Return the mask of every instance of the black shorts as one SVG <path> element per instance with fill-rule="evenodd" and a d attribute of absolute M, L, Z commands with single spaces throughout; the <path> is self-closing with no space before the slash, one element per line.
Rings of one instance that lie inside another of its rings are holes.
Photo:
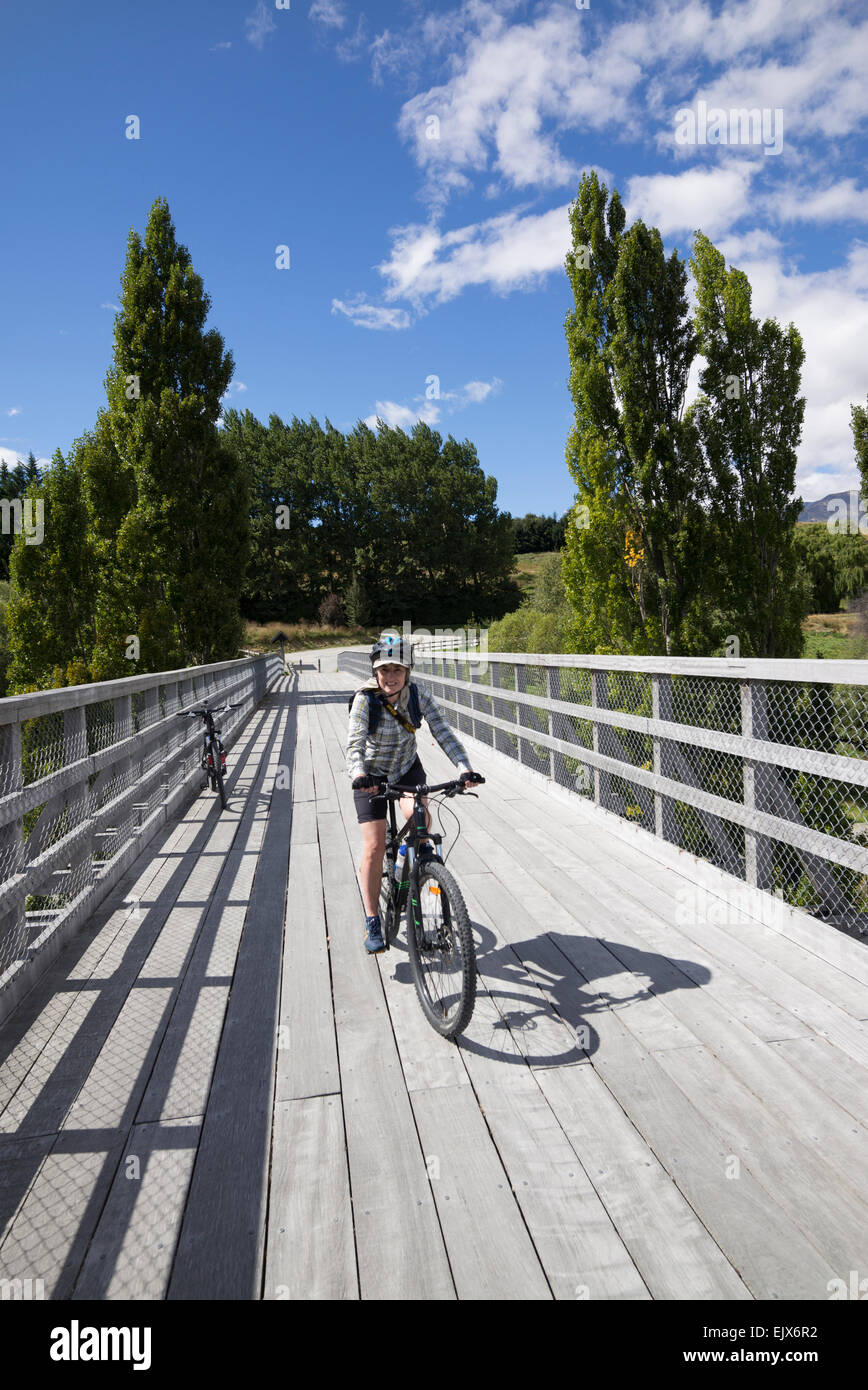
<path fill-rule="evenodd" d="M 358 823 L 386 820 L 387 799 L 380 795 L 371 795 L 367 789 L 358 789 L 353 792 Z M 426 783 L 426 775 L 418 755 L 410 768 L 399 777 L 392 779 L 400 784 L 419 785 Z"/>

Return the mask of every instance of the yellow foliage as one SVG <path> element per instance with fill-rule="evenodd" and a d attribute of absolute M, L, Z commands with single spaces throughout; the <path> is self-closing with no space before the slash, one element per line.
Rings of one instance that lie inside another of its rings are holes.
<path fill-rule="evenodd" d="M 625 562 L 632 570 L 644 557 L 644 547 L 641 546 L 641 537 L 639 533 L 628 530 L 625 537 Z"/>

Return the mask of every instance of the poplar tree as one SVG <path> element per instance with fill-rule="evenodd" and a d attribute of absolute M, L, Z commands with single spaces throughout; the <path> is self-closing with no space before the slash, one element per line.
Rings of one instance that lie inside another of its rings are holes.
<path fill-rule="evenodd" d="M 87 457 L 87 489 L 95 539 L 102 563 L 93 664 L 98 679 L 210 662 L 235 656 L 243 627 L 237 605 L 248 552 L 247 487 L 243 468 L 221 442 L 217 426 L 221 401 L 233 374 L 233 361 L 217 331 L 203 329 L 211 303 L 186 247 L 177 242 L 166 199 L 158 198 L 151 209 L 143 239 L 131 228 L 121 288 L 121 308 L 115 320 L 113 362 L 106 378 L 107 408 L 98 421 Z"/>
<path fill-rule="evenodd" d="M 853 436 L 857 465 L 859 469 L 861 481 L 861 490 L 863 498 L 868 499 L 868 410 L 865 406 L 851 405 L 851 429 Z"/>
<path fill-rule="evenodd" d="M 625 214 L 616 189 L 610 198 L 594 172 L 584 177 L 571 210 L 572 246 L 565 263 L 575 303 L 565 320 L 575 421 L 567 445 L 567 463 L 578 488 L 573 520 L 567 529 L 564 577 L 575 615 L 571 646 L 580 651 L 684 654 L 704 641 L 703 575 L 704 479 L 696 429 L 683 412 L 688 375 L 697 347 L 686 299 L 686 268 L 675 252 L 666 259 L 659 232 L 638 221 L 625 233 Z"/>
<path fill-rule="evenodd" d="M 743 272 L 725 267 L 725 258 L 701 232 L 696 231 L 691 265 L 697 285 L 696 324 L 705 365 L 699 379 L 702 394 L 690 413 L 698 428 L 710 479 L 717 597 L 727 631 L 738 637 L 742 657 L 800 657 L 803 643 L 801 628 L 805 599 L 794 540 L 794 527 L 803 503 L 794 495 L 797 452 L 806 401 L 799 394 L 804 352 L 800 335 L 792 323 L 784 331 L 773 318 L 761 322 L 751 315 L 751 286 Z"/>

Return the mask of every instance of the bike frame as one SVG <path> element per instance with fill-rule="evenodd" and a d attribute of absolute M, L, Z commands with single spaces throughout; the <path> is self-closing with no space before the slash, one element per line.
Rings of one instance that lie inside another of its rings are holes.
<path fill-rule="evenodd" d="M 213 757 L 221 757 L 224 750 L 221 737 L 221 730 L 214 725 L 213 712 L 209 710 L 206 715 L 202 716 L 205 726 L 203 733 L 203 752 L 202 765 L 206 772 L 210 771 L 208 763 L 208 756 L 210 751 Z M 217 767 L 216 762 L 211 765 Z"/>
<path fill-rule="evenodd" d="M 405 858 L 401 880 L 396 884 L 393 876 L 390 891 L 394 891 L 394 911 L 396 924 L 401 921 L 406 905 L 408 893 L 413 889 L 411 900 L 413 908 L 414 925 L 421 930 L 422 925 L 418 910 L 418 844 L 426 838 L 438 847 L 442 842 L 442 835 L 428 830 L 426 808 L 422 800 L 423 796 L 453 787 L 454 782 L 434 785 L 404 786 L 386 783 L 388 804 L 389 835 L 386 848 L 393 847 L 395 860 L 401 843 L 406 841 L 408 849 L 414 849 L 413 867 L 408 866 L 409 855 Z M 396 801 L 406 795 L 413 795 L 414 801 L 413 812 L 402 830 L 398 831 L 395 807 Z M 388 928 L 383 934 L 387 951 L 391 948 Z M 388 855 L 384 860 L 388 865 Z"/>

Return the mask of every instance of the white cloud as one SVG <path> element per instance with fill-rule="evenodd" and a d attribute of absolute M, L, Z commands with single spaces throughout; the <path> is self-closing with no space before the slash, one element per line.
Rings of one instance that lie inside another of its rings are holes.
<path fill-rule="evenodd" d="M 419 419 L 433 426 L 439 422 L 444 407 L 450 415 L 472 404 L 477 404 L 498 393 L 503 383 L 495 376 L 490 382 L 472 380 L 454 392 L 442 392 L 433 400 L 421 395 L 414 398 L 414 406 L 404 406 L 391 401 L 377 402 L 375 414 L 366 418 L 365 423 L 374 428 L 377 416 L 381 416 L 389 425 L 407 430 Z"/>
<path fill-rule="evenodd" d="M 867 386 L 864 365 L 864 345 L 868 338 L 868 244 L 857 243 L 842 266 L 804 274 L 783 266 L 780 256 L 764 254 L 733 257 L 731 242 L 719 243 L 728 261 L 746 274 L 752 287 L 752 313 L 759 318 L 775 318 L 783 325 L 793 322 L 801 333 L 805 351 L 800 394 L 807 399 L 796 483 L 797 488 L 807 500 L 837 489 L 859 485 L 850 426 L 850 404 L 865 404 Z"/>
<path fill-rule="evenodd" d="M 255 11 L 245 19 L 246 37 L 254 46 L 261 50 L 263 48 L 266 36 L 276 29 L 272 10 L 265 4 L 265 0 L 258 0 Z"/>
<path fill-rule="evenodd" d="M 342 28 L 347 20 L 344 6 L 340 0 L 315 0 L 308 12 L 308 18 L 315 22 L 321 23 L 329 27 Z"/>
<path fill-rule="evenodd" d="M 518 210 L 443 234 L 434 227 L 417 224 L 393 230 L 392 255 L 377 267 L 387 282 L 386 299 L 405 298 L 417 306 L 427 299 L 440 304 L 453 298 L 469 285 L 487 285 L 498 294 L 533 287 L 552 271 L 561 268 L 571 240 L 567 204 L 541 214 L 524 215 Z"/>
<path fill-rule="evenodd" d="M 868 223 L 868 188 L 858 188 L 854 178 L 846 178 L 820 189 L 812 188 L 806 185 L 791 184 L 769 195 L 765 201 L 766 210 L 781 221 L 796 221 L 837 224 L 848 219 Z"/>
<path fill-rule="evenodd" d="M 742 159 L 711 169 L 691 169 L 678 174 L 658 174 L 632 177 L 628 182 L 625 202 L 628 224 L 639 217 L 648 225 L 658 227 L 662 236 L 701 230 L 711 237 L 725 231 L 753 208 L 748 188 L 753 174 L 760 166 L 755 162 Z"/>
<path fill-rule="evenodd" d="M 439 407 L 430 402 L 417 409 L 386 400 L 376 402 L 375 413 L 363 421 L 372 429 L 376 429 L 378 417 L 382 418 L 387 425 L 409 431 L 418 420 L 434 426 L 439 420 L 440 412 Z"/>
<path fill-rule="evenodd" d="M 217 51 L 231 48 L 231 41 L 222 41 L 211 47 L 209 51 Z"/>
<path fill-rule="evenodd" d="M 10 417 L 15 416 L 21 413 L 21 407 L 15 406 L 11 408 L 6 410 L 5 414 Z"/>
<path fill-rule="evenodd" d="M 799 158 L 794 143 L 813 133 L 831 140 L 859 132 L 868 116 L 868 96 L 863 74 L 868 67 L 868 23 L 848 0 L 833 0 L 819 13 L 814 0 L 742 0 L 713 6 L 694 0 L 662 0 L 644 5 L 638 18 L 595 25 L 568 3 L 551 3 L 524 22 L 511 22 L 514 1 L 469 0 L 443 15 L 421 14 L 402 31 L 384 30 L 369 43 L 375 78 L 422 73 L 430 85 L 403 104 L 397 128 L 424 176 L 423 196 L 433 212 L 441 212 L 453 195 L 468 190 L 476 174 L 496 174 L 512 188 L 554 189 L 576 183 L 576 164 L 564 142 L 567 136 L 605 133 L 614 140 L 653 141 L 682 160 L 698 157 L 696 149 L 675 145 L 675 111 L 701 98 L 723 108 L 783 108 L 784 158 Z M 443 53 L 442 80 L 431 83 L 431 73 Z"/>
<path fill-rule="evenodd" d="M 401 330 L 410 326 L 411 318 L 406 310 L 373 305 L 362 301 L 363 297 L 359 295 L 354 303 L 346 304 L 337 298 L 332 300 L 331 314 L 342 313 L 358 326 L 376 330 L 383 329 Z"/>
<path fill-rule="evenodd" d="M 556 4 L 531 23 L 508 25 L 505 14 L 479 2 L 464 7 L 463 51 L 452 55 L 453 75 L 447 83 L 429 88 L 404 104 L 397 127 L 426 177 L 424 195 L 431 207 L 441 211 L 452 194 L 470 187 L 470 174 L 493 168 L 512 188 L 572 186 L 577 180 L 576 162 L 560 153 L 556 132 L 578 126 L 598 130 L 628 120 L 628 95 L 641 75 L 638 65 L 606 49 L 598 51 L 592 65 L 586 56 L 587 40 L 578 12 Z M 479 27 L 479 33 L 469 33 L 470 23 Z"/>
<path fill-rule="evenodd" d="M 499 378 L 495 377 L 491 382 L 473 381 L 467 382 L 462 390 L 468 403 L 479 403 L 487 398 L 490 394 L 498 392 L 502 384 Z"/>
<path fill-rule="evenodd" d="M 117 304 L 108 302 L 100 303 L 100 308 L 112 310 L 116 312 L 121 312 L 121 308 Z"/>

